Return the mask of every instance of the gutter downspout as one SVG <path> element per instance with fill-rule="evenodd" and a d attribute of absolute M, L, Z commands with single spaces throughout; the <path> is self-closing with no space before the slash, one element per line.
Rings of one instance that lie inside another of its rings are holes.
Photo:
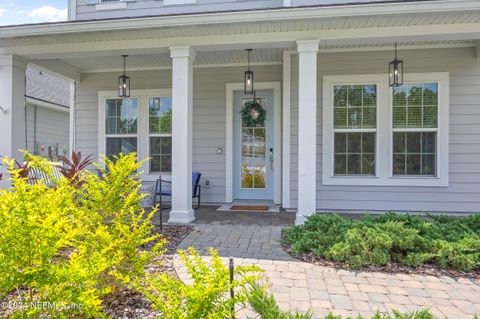
<path fill-rule="evenodd" d="M 25 76 L 24 83 L 25 90 L 24 93 L 24 128 L 25 142 L 24 146 L 25 145 L 24 149 L 27 150 L 28 150 L 28 137 L 27 135 L 28 131 L 27 126 L 28 128 L 27 109 L 27 101 L 26 94 L 27 80 L 27 76 Z M 26 73 L 26 70 L 25 71 Z"/>
<path fill-rule="evenodd" d="M 36 155 L 38 155 L 37 141 L 37 105 L 34 105 L 34 113 L 33 130 L 33 153 Z"/>
<path fill-rule="evenodd" d="M 72 80 L 70 82 L 70 100 L 69 121 L 69 154 L 70 152 L 69 157 L 71 154 L 75 149 L 76 145 L 75 146 L 76 134 L 76 100 L 76 81 Z"/>

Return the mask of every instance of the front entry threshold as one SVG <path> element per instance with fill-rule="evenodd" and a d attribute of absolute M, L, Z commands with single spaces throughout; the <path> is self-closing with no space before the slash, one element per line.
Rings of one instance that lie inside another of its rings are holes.
<path fill-rule="evenodd" d="M 172 211 L 170 212 L 170 216 L 168 222 L 170 224 L 187 224 L 193 222 L 195 219 L 194 212 L 193 210 L 189 210 L 187 211 Z"/>
<path fill-rule="evenodd" d="M 217 211 L 222 212 L 261 212 L 276 213 L 280 212 L 280 205 L 273 204 L 272 202 L 247 202 L 243 201 L 241 202 L 236 202 L 229 204 L 225 204 L 221 206 L 217 209 Z M 259 211 L 249 209 L 241 210 L 236 209 L 234 210 L 231 208 L 234 206 L 267 206 L 270 208 L 267 210 L 257 210 Z"/>

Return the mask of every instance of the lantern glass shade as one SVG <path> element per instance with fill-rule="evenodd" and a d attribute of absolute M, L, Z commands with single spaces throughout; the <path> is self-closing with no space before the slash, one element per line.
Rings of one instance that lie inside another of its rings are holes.
<path fill-rule="evenodd" d="M 254 75 L 253 71 L 249 70 L 247 71 L 245 71 L 245 93 L 249 95 L 254 94 Z"/>
<path fill-rule="evenodd" d="M 121 75 L 123 76 L 119 76 L 118 81 L 118 96 L 122 98 L 129 98 L 130 96 L 130 77 L 125 75 Z"/>
<path fill-rule="evenodd" d="M 403 85 L 403 61 L 395 59 L 395 60 L 389 63 L 389 85 L 392 87 L 398 87 L 402 85 Z"/>

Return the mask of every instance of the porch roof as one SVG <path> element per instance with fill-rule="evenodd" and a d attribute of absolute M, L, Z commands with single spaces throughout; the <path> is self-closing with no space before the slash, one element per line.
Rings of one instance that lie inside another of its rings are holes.
<path fill-rule="evenodd" d="M 15 26 L 0 28 L 0 54 L 18 55 L 40 66 L 72 79 L 81 79 L 81 73 L 119 70 L 120 54 L 130 54 L 129 69 L 138 70 L 170 67 L 169 47 L 187 45 L 193 46 L 197 52 L 196 67 L 226 64 L 244 64 L 246 55 L 243 50 L 248 47 L 256 49 L 254 59 L 257 64 L 271 64 L 282 63 L 282 52 L 286 49 L 294 49 L 297 40 L 320 39 L 320 51 L 328 52 L 350 50 L 387 50 L 395 42 L 400 43 L 403 49 L 436 47 L 477 46 L 480 40 L 480 2 L 469 0 L 450 1 L 434 0 L 430 1 L 401 1 L 325 7 L 264 10 L 125 19 L 67 22 L 51 24 Z"/>
<path fill-rule="evenodd" d="M 67 108 L 70 106 L 70 85 L 68 81 L 38 69 L 30 67 L 26 71 L 26 84 L 25 93 L 26 97 L 39 101 L 48 103 Z"/>

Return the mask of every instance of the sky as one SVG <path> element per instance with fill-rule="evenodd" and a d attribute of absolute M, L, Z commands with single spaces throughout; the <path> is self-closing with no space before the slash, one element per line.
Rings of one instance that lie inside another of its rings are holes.
<path fill-rule="evenodd" d="M 0 0 L 0 25 L 8 25 L 29 23 L 50 22 L 67 20 L 67 6 L 68 0 Z"/>

